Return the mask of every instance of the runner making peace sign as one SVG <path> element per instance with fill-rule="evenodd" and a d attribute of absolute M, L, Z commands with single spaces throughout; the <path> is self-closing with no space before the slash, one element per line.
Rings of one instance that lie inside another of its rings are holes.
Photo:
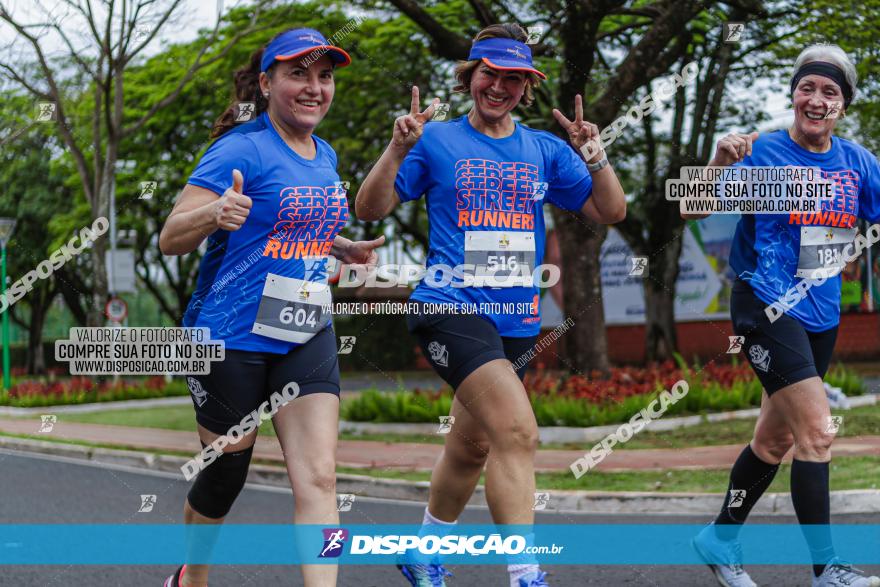
<path fill-rule="evenodd" d="M 576 98 L 573 122 L 556 109 L 554 116 L 569 134 L 569 144 L 548 132 L 535 130 L 515 122 L 510 113 L 519 103 L 531 104 L 534 88 L 545 75 L 533 67 L 525 31 L 515 23 L 489 26 L 476 36 L 468 60 L 456 66 L 457 91 L 469 92 L 474 102 L 469 114 L 445 123 L 430 123 L 437 101 L 421 112 L 418 89 L 413 87 L 410 113 L 395 120 L 391 142 L 361 186 L 356 199 L 356 213 L 361 220 L 377 220 L 389 214 L 398 203 L 426 197 L 430 229 L 426 276 L 410 297 L 423 308 L 407 322 L 435 370 L 456 391 L 450 414 L 455 418 L 440 459 L 433 470 L 429 503 L 424 516 L 425 525 L 455 524 L 486 466 L 486 498 L 496 524 L 533 524 L 534 456 L 538 441 L 537 423 L 521 379 L 540 327 L 539 294 L 532 272 L 543 262 L 545 233 L 543 205 L 548 203 L 585 215 L 598 222 L 613 223 L 624 219 L 626 206 L 622 187 L 601 150 L 585 163 L 579 150 L 598 134 L 596 126 L 584 120 L 581 97 Z M 444 586 L 447 572 L 440 564 L 423 565 L 404 560 L 400 569 L 413 586 Z M 534 559 L 508 561 L 512 587 L 538 587 L 547 583 Z M 433 313 L 428 304 L 444 304 L 454 311 Z M 437 273 L 448 273 L 437 281 Z"/>

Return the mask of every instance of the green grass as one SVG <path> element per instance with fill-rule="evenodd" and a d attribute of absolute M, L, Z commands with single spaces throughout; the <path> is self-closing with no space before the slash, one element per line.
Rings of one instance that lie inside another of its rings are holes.
<path fill-rule="evenodd" d="M 743 443 L 750 439 L 755 426 L 755 418 L 717 422 L 704 422 L 695 426 L 660 432 L 642 431 L 620 447 L 626 449 L 683 448 L 697 446 L 707 446 Z M 833 414 L 843 415 L 843 426 L 837 437 L 851 437 L 880 434 L 880 403 L 846 410 L 832 410 Z M 565 448 L 580 448 L 579 444 Z"/>
<path fill-rule="evenodd" d="M 705 469 L 700 470 L 642 471 L 620 472 L 591 472 L 576 480 L 570 472 L 539 475 L 538 486 L 553 489 L 607 491 L 644 491 L 722 493 L 728 489 L 729 469 Z M 877 489 L 880 485 L 876 473 L 880 465 L 880 456 L 853 456 L 836 458 L 832 461 L 831 490 L 860 489 Z M 768 491 L 773 492 L 789 492 L 790 465 L 782 465 Z"/>
<path fill-rule="evenodd" d="M 87 423 L 119 425 L 123 426 L 157 428 L 170 430 L 195 431 L 196 427 L 193 408 L 191 405 L 149 408 L 137 408 L 121 410 L 112 410 L 88 413 L 58 414 L 59 420 Z"/>
<path fill-rule="evenodd" d="M 755 423 L 755 418 L 712 423 L 704 422 L 695 426 L 662 432 L 643 431 L 615 449 L 680 448 L 745 443 L 751 436 Z M 141 408 L 90 413 L 58 414 L 62 421 L 117 425 L 187 431 L 196 431 L 193 409 L 190 405 L 155 408 Z M 849 437 L 880 434 L 880 404 L 843 411 L 834 410 L 834 414 L 842 414 L 844 418 L 842 430 L 838 437 Z M 345 440 L 368 440 L 384 442 L 411 442 L 431 444 L 443 444 L 444 438 L 440 435 L 399 435 L 390 433 L 358 435 L 345 433 L 339 437 Z M 594 443 L 563 443 L 542 444 L 542 448 L 586 449 Z M 271 422 L 265 422 L 260 428 L 260 435 L 274 435 Z"/>
<path fill-rule="evenodd" d="M 708 469 L 703 470 L 682 470 L 611 472 L 593 471 L 576 480 L 570 471 L 555 473 L 539 473 L 536 477 L 537 489 L 561 490 L 670 492 L 723 493 L 728 488 L 729 469 Z M 875 472 L 880 468 L 880 456 L 852 456 L 835 458 L 831 463 L 831 490 L 864 489 L 878 489 L 880 484 Z M 384 470 L 380 472 L 339 467 L 338 472 L 414 481 L 430 481 L 430 472 Z M 789 492 L 790 465 L 782 465 L 768 492 Z M 481 476 L 480 484 L 485 484 L 485 477 Z"/>
<path fill-rule="evenodd" d="M 538 489 L 550 490 L 631 491 L 722 493 L 727 489 L 729 472 L 725 469 L 702 470 L 639 471 L 627 472 L 607 472 L 593 471 L 577 479 L 568 471 L 556 473 L 538 473 L 536 480 Z M 831 490 L 874 489 L 880 487 L 876 472 L 880 467 L 880 456 L 851 456 L 834 458 L 831 467 Z M 337 473 L 364 475 L 389 479 L 400 479 L 412 481 L 430 481 L 430 472 L 365 469 L 337 467 Z M 121 445 L 60 440 L 44 436 L 1 433 L 5 436 L 112 449 L 131 448 Z M 782 465 L 768 492 L 789 492 L 790 465 Z M 189 457 L 193 455 L 183 451 L 161 451 L 161 454 Z M 254 459 L 255 463 L 277 465 L 277 463 Z M 480 485 L 485 483 L 484 475 L 480 480 Z"/>

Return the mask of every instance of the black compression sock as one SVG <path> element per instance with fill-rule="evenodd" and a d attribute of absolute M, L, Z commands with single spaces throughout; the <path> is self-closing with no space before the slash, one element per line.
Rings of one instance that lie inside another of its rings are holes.
<path fill-rule="evenodd" d="M 811 552 L 815 577 L 821 575 L 827 563 L 834 555 L 830 526 L 829 463 L 802 461 L 795 459 L 792 464 L 791 477 L 791 497 L 796 514 Z"/>
<path fill-rule="evenodd" d="M 715 521 L 715 530 L 718 537 L 725 540 L 729 540 L 735 538 L 754 505 L 772 482 L 779 467 L 779 464 L 770 464 L 763 461 L 752 451 L 751 446 L 747 445 L 738 458 L 731 471 L 728 491 L 721 511 Z"/>

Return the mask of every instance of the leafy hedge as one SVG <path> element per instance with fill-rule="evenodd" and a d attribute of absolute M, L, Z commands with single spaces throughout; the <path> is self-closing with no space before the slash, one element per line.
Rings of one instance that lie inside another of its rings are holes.
<path fill-rule="evenodd" d="M 585 427 L 621 423 L 626 421 L 679 380 L 685 380 L 689 387 L 687 395 L 667 408 L 666 415 L 687 415 L 736 410 L 760 406 L 762 390 L 760 383 L 751 373 L 747 365 L 721 365 L 689 368 L 680 361 L 678 367 L 673 364 L 663 364 L 640 370 L 631 368 L 613 369 L 609 378 L 590 379 L 580 376 L 558 377 L 548 373 L 530 374 L 524 381 L 539 425 Z M 351 421 L 384 423 L 393 422 L 437 422 L 439 416 L 448 415 L 452 399 L 451 389 L 433 393 L 421 391 L 386 393 L 370 390 L 342 404 L 342 418 Z M 841 387 L 849 397 L 864 393 L 863 381 L 855 372 L 839 364 L 830 370 L 825 379 L 832 386 Z"/>
<path fill-rule="evenodd" d="M 422 392 L 404 392 L 384 393 L 371 390 L 363 393 L 355 399 L 346 401 L 342 403 L 341 415 L 344 420 L 352 421 L 386 423 L 395 422 L 399 423 L 430 422 L 437 423 L 439 417 L 448 415 L 452 404 L 452 394 L 446 391 L 439 394 Z"/>

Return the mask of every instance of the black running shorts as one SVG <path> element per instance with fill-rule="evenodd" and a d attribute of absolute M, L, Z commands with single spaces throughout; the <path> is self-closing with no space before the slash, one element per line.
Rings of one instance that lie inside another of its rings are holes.
<path fill-rule="evenodd" d="M 457 314 L 453 313 L 431 314 L 421 311 L 407 315 L 408 330 L 417 337 L 425 357 L 440 376 L 455 390 L 467 376 L 481 366 L 495 359 L 506 359 L 517 366 L 517 374 L 522 380 L 527 369 L 530 352 L 538 336 L 520 337 L 502 337 L 493 323 L 486 318 L 472 314 Z M 422 309 L 425 304 L 417 302 Z"/>
<path fill-rule="evenodd" d="M 742 348 L 755 373 L 769 395 L 785 387 L 812 377 L 823 377 L 828 370 L 837 335 L 838 327 L 820 332 L 811 332 L 805 329 L 801 323 L 787 314 L 783 314 L 771 324 L 765 312 L 767 305 L 755 295 L 750 285 L 744 281 L 737 279 L 733 285 L 731 297 L 731 316 L 735 334 L 744 337 Z"/>
<path fill-rule="evenodd" d="M 269 399 L 273 392 L 280 392 L 289 382 L 295 382 L 299 387 L 299 396 L 320 392 L 340 395 L 340 382 L 335 335 L 332 326 L 328 326 L 306 343 L 285 354 L 234 350 L 226 349 L 223 362 L 213 362 L 209 375 L 193 375 L 186 377 L 195 408 L 197 422 L 210 431 L 222 435 Z"/>

